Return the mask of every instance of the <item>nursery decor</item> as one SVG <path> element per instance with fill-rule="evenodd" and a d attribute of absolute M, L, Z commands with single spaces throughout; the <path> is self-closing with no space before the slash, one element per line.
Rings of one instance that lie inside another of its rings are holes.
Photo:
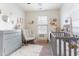
<path fill-rule="evenodd" d="M 29 24 L 33 24 L 35 22 L 33 20 L 29 22 Z"/>
<path fill-rule="evenodd" d="M 72 44 L 68 46 L 70 47 L 68 48 L 73 48 L 71 49 L 76 48 L 78 47 L 78 46 L 74 44 L 73 46 Z"/>
<path fill-rule="evenodd" d="M 8 22 L 8 16 L 6 15 L 2 15 L 2 19 L 4 22 Z"/>
<path fill-rule="evenodd" d="M 50 21 L 51 26 L 52 25 L 57 26 L 56 22 L 57 20 L 55 17 L 54 19 Z"/>
<path fill-rule="evenodd" d="M 59 32 L 60 32 L 60 27 L 59 27 L 57 22 L 57 18 L 53 18 L 53 19 L 49 21 L 50 26 L 52 27 L 54 31 Z"/>

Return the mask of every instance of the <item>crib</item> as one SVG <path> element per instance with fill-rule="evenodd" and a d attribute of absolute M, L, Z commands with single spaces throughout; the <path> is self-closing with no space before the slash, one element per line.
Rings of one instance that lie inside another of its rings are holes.
<path fill-rule="evenodd" d="M 50 41 L 49 41 L 52 48 L 53 56 L 78 56 L 79 47 L 78 40 L 79 42 L 79 37 L 73 37 L 75 36 L 71 37 L 69 35 L 65 35 L 65 33 L 63 32 L 51 32 L 50 35 Z"/>

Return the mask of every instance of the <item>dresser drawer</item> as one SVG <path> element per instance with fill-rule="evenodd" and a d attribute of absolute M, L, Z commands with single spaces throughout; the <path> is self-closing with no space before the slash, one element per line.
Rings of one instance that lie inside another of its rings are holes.
<path fill-rule="evenodd" d="M 12 38 L 9 38 L 5 40 L 5 44 L 14 44 L 19 42 L 22 41 L 21 38 L 21 36 L 19 35 L 16 36 Z"/>
<path fill-rule="evenodd" d="M 5 41 L 6 40 L 10 39 L 15 38 L 18 36 L 21 36 L 21 34 L 14 33 L 16 34 L 8 34 L 4 36 Z"/>
<path fill-rule="evenodd" d="M 16 33 L 18 32 L 12 31 L 5 31 L 4 34 L 11 34 Z"/>

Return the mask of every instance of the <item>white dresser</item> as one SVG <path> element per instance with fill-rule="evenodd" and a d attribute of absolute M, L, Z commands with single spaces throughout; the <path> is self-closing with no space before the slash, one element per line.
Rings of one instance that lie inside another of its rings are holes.
<path fill-rule="evenodd" d="M 6 31 L 0 31 L 0 55 L 9 55 L 10 54 L 22 46 L 21 33 L 21 31 L 13 30 L 8 30 Z"/>

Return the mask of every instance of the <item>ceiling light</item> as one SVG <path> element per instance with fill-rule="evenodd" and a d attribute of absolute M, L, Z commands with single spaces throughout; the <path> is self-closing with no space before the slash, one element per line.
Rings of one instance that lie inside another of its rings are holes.
<path fill-rule="evenodd" d="M 30 4 L 32 3 L 28 3 L 26 4 Z"/>

